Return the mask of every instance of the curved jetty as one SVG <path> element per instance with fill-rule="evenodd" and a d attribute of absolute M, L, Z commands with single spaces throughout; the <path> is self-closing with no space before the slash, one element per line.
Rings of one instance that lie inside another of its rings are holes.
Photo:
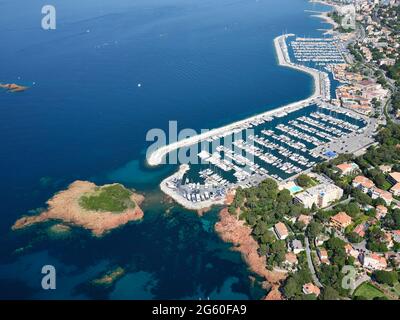
<path fill-rule="evenodd" d="M 202 203 L 197 203 L 190 201 L 181 194 L 179 192 L 175 192 L 174 187 L 172 187 L 172 181 L 177 180 L 181 180 L 185 173 L 190 169 L 188 165 L 184 164 L 180 166 L 178 171 L 165 179 L 160 183 L 160 187 L 162 191 L 175 201 L 180 204 L 187 209 L 192 210 L 198 211 L 198 215 L 202 215 L 203 211 L 209 209 L 211 206 L 219 204 L 221 205 L 225 204 L 225 199 L 221 197 L 220 199 L 213 198 L 200 202 Z"/>
<path fill-rule="evenodd" d="M 249 122 L 256 121 L 282 112 L 289 113 L 293 111 L 298 110 L 316 102 L 320 99 L 325 99 L 329 93 L 329 89 L 325 89 L 325 83 L 328 76 L 326 73 L 305 66 L 294 64 L 290 60 L 286 43 L 286 38 L 290 36 L 295 36 L 292 34 L 285 34 L 274 39 L 275 48 L 279 65 L 292 68 L 309 74 L 314 78 L 314 92 L 309 98 L 262 113 L 230 124 L 219 128 L 213 129 L 207 132 L 178 141 L 162 147 L 149 154 L 147 158 L 147 161 L 150 166 L 156 166 L 162 164 L 165 156 L 169 153 L 180 148 L 189 146 L 208 139 L 214 136 L 229 133 L 241 128 Z"/>
<path fill-rule="evenodd" d="M 81 227 L 90 230 L 92 234 L 99 237 L 110 231 L 131 221 L 142 219 L 144 215 L 139 206 L 143 200 L 143 196 L 136 194 L 119 184 L 113 184 L 101 186 L 97 186 L 93 183 L 85 181 L 75 181 L 65 190 L 58 193 L 46 203 L 49 205 L 47 210 L 38 215 L 30 216 L 25 216 L 16 221 L 11 230 L 18 230 L 30 226 L 34 224 L 51 220 L 60 220 L 68 224 Z"/>

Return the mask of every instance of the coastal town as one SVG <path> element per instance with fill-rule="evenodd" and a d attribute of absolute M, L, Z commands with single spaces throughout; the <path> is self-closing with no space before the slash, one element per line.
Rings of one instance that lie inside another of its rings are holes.
<path fill-rule="evenodd" d="M 317 1 L 332 6 L 332 12 L 321 14 L 334 28 L 326 32 L 332 37 L 314 39 L 300 38 L 292 34 L 283 35 L 274 40 L 279 65 L 308 73 L 314 77 L 314 94 L 307 100 L 267 112 L 167 147 L 150 157 L 149 165 L 156 165 L 172 150 L 194 144 L 202 140 L 223 142 L 225 137 L 252 129 L 245 139 L 236 139 L 232 150 L 220 145 L 213 151 L 202 150 L 198 153 L 202 166 L 197 172 L 201 179 L 197 180 L 188 173 L 192 166 L 182 165 L 179 171 L 162 182 L 161 189 L 172 198 L 189 209 L 200 210 L 216 204 L 227 206 L 220 212 L 220 219 L 215 228 L 224 240 L 233 242 L 254 272 L 266 278 L 267 300 L 288 299 L 351 299 L 398 300 L 400 296 L 399 270 L 400 262 L 400 97 L 397 89 L 400 81 L 399 42 L 400 33 L 399 1 L 356 1 Z M 342 22 L 345 17 L 349 4 L 355 9 L 354 28 L 344 28 Z"/>
<path fill-rule="evenodd" d="M 211 24 L 222 25 L 224 37 L 235 30 L 234 42 L 247 51 L 249 47 L 238 41 L 238 30 L 243 30 L 243 38 L 249 38 L 245 30 L 259 30 L 266 20 L 259 1 L 242 3 L 235 10 L 241 14 L 245 8 L 261 12 L 262 24 L 250 25 L 248 21 L 229 25 L 217 15 L 235 4 L 209 2 L 204 9 L 200 1 L 193 6 L 163 4 L 153 17 L 153 8 L 145 4 L 143 22 L 135 21 L 134 33 L 122 33 L 133 19 L 128 6 L 117 4 L 119 12 L 104 7 L 90 19 L 59 24 L 70 30 L 40 41 L 51 53 L 50 44 L 56 44 L 64 49 L 61 56 L 71 61 L 85 61 L 85 74 L 77 64 L 78 73 L 86 82 L 86 73 L 113 62 L 113 72 L 94 73 L 93 88 L 80 100 L 75 100 L 74 81 L 65 81 L 70 109 L 54 103 L 61 97 L 49 95 L 47 103 L 56 106 L 49 110 L 41 90 L 47 84 L 26 80 L 26 76 L 0 82 L 0 93 L 10 101 L 6 114 L 13 115 L 23 138 L 15 140 L 9 118 L 4 120 L 6 137 L 14 137 L 6 147 L 22 150 L 22 155 L 12 154 L 12 166 L 21 178 L 10 175 L 16 182 L 5 188 L 5 212 L 15 207 L 17 216 L 5 215 L 5 236 L 2 240 L 2 272 L 3 298 L 46 299 L 112 299 L 193 300 L 200 305 L 210 301 L 256 299 L 266 308 L 269 300 L 400 300 L 400 0 L 304 0 L 299 13 L 315 21 L 303 30 L 286 22 L 254 42 L 263 46 L 257 53 L 263 64 L 268 48 L 275 56 L 277 74 L 282 77 L 276 86 L 259 81 L 261 96 L 276 95 L 277 105 L 260 105 L 256 114 L 240 100 L 237 114 L 226 99 L 221 99 L 230 113 L 228 123 L 217 122 L 219 127 L 172 138 L 171 128 L 165 141 L 148 140 L 150 123 L 164 123 L 165 117 L 145 122 L 159 110 L 143 107 L 135 109 L 134 125 L 145 123 L 146 142 L 154 142 L 144 158 L 142 148 L 134 160 L 126 163 L 126 146 L 137 140 L 123 140 L 133 130 L 124 102 L 135 106 L 141 96 L 148 98 L 151 75 L 134 79 L 134 92 L 127 90 L 120 80 L 128 79 L 121 70 L 130 72 L 134 65 L 130 56 L 120 55 L 126 44 L 141 40 L 160 26 L 155 52 L 167 44 L 166 63 L 151 50 L 154 34 L 136 54 L 147 73 L 149 69 L 140 52 L 151 57 L 157 80 L 165 86 L 163 63 L 180 74 L 178 80 L 198 84 L 193 71 L 209 75 L 209 62 L 197 65 L 192 58 L 184 63 L 167 30 L 178 30 L 178 21 L 195 21 L 195 28 L 212 35 L 212 43 L 221 42 L 209 24 L 200 25 L 207 11 L 216 15 Z M 57 290 L 46 289 L 46 266 L 57 270 Z M 194 30 L 188 28 L 191 40 L 184 43 L 196 57 L 201 55 L 195 43 Z M 25 140 L 34 147 L 41 147 L 41 156 L 34 159 L 25 147 Z M 91 38 L 117 38 L 88 50 Z M 59 128 L 66 143 L 55 134 L 49 138 L 47 123 Z M 28 41 L 23 53 L 38 52 L 38 42 Z M 303 81 L 298 99 L 288 85 L 298 85 L 298 79 Z M 120 21 L 110 36 L 105 29 L 115 18 Z M 66 79 L 77 79 L 76 74 L 60 68 L 56 75 L 67 74 Z M 43 103 L 43 108 L 25 108 L 30 99 Z M 32 121 L 41 127 L 38 133 L 43 140 L 33 138 Z M 89 113 L 66 114 L 73 109 L 84 110 L 82 104 L 90 106 Z M 68 143 L 85 147 L 66 155 Z M 172 118 L 172 112 L 158 100 L 154 100 L 165 109 L 165 116 Z M 120 144 L 124 162 L 118 156 L 118 149 L 105 146 Z M 80 128 L 78 120 L 85 117 L 92 119 Z M 241 95 L 254 92 L 241 85 Z M 85 56 L 76 44 L 82 42 L 85 46 Z M 172 96 L 170 87 L 163 87 L 164 94 Z M 58 163 L 52 156 L 61 156 L 66 162 Z M 82 175 L 88 166 L 93 169 L 89 176 Z M 290 99 L 279 95 L 278 85 Z M 57 147 L 55 155 L 43 151 Z M 121 77 L 109 83 L 114 72 Z M 48 140 L 56 140 L 56 146 L 45 144 Z M 74 41 L 78 26 L 83 30 Z M 67 128 L 58 119 L 67 119 Z M 96 130 L 96 121 L 105 135 Z M 91 145 L 95 137 L 102 143 Z M 74 158 L 88 162 L 73 163 Z M 289 20 L 292 13 L 283 10 Z M 97 20 L 104 27 L 95 28 Z M 59 167 L 66 176 L 59 177 Z M 85 127 L 91 135 L 84 137 Z M 254 75 L 251 86 L 259 79 Z M 224 46 L 222 55 L 228 61 Z"/>

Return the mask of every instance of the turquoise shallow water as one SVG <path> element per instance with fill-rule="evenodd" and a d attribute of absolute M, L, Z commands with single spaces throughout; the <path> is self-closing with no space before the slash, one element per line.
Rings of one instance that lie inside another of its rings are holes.
<path fill-rule="evenodd" d="M 0 93 L 0 125 L 2 217 L 0 224 L 0 282 L 3 288 L 2 298 L 18 297 L 23 298 L 169 298 L 184 299 L 198 297 L 219 299 L 230 298 L 259 298 L 261 292 L 251 284 L 246 266 L 237 253 L 231 252 L 213 231 L 216 210 L 201 218 L 176 206 L 168 213 L 169 204 L 161 204 L 162 196 L 158 190 L 158 182 L 175 168 L 148 169 L 144 164 L 146 145 L 145 134 L 151 128 L 166 128 L 169 120 L 177 120 L 179 128 L 211 128 L 265 110 L 307 97 L 312 92 L 312 80 L 308 75 L 277 66 L 272 39 L 283 32 L 293 32 L 300 35 L 318 36 L 322 33 L 316 29 L 327 26 L 303 11 L 326 9 L 303 0 L 216 1 L 178 0 L 52 1 L 57 10 L 58 22 L 56 31 L 43 31 L 40 27 L 42 1 L 2 0 L 0 4 L 0 26 L 2 46 L 0 57 L 0 82 L 15 82 L 32 87 L 22 94 Z M 91 180 L 99 183 L 120 182 L 145 192 L 149 200 L 144 205 L 146 217 L 142 223 L 126 226 L 99 240 L 78 229 L 74 229 L 71 237 L 63 240 L 49 240 L 43 225 L 21 234 L 13 234 L 9 228 L 19 216 L 37 208 L 44 207 L 47 199 L 76 179 Z M 128 272 L 109 293 L 89 293 L 80 289 L 80 285 L 97 274 L 116 264 L 126 267 Z M 59 285 L 55 292 L 40 290 L 40 265 L 53 263 L 58 268 Z M 15 249 L 28 246 L 23 254 L 13 254 Z"/>

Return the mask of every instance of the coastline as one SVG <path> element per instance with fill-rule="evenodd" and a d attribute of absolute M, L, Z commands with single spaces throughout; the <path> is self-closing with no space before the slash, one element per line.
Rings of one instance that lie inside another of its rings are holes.
<path fill-rule="evenodd" d="M 281 282 L 287 277 L 288 273 L 275 270 L 268 270 L 266 267 L 266 256 L 260 256 L 258 252 L 259 248 L 259 245 L 252 235 L 252 229 L 246 225 L 244 221 L 229 213 L 226 207 L 219 212 L 219 220 L 214 227 L 216 232 L 224 242 L 228 242 L 233 244 L 232 250 L 240 252 L 244 261 L 245 261 L 251 271 L 264 278 L 267 283 L 263 284 L 268 286 L 271 292 L 277 292 Z"/>
<path fill-rule="evenodd" d="M 328 12 L 323 12 L 321 13 L 316 15 L 312 15 L 312 17 L 314 17 L 319 18 L 323 20 L 327 23 L 331 25 L 332 27 L 331 29 L 327 29 L 324 33 L 324 35 L 333 34 L 334 30 L 339 26 L 332 18 L 328 16 Z"/>
<path fill-rule="evenodd" d="M 286 43 L 284 40 L 290 36 L 294 36 L 294 34 L 286 34 L 277 37 L 273 40 L 278 61 L 278 65 L 291 68 L 311 75 L 314 80 L 314 91 L 312 95 L 306 99 L 294 102 L 290 104 L 279 107 L 232 123 L 179 141 L 173 143 L 160 148 L 151 153 L 146 159 L 149 166 L 157 166 L 164 163 L 163 162 L 164 157 L 169 153 L 180 148 L 190 146 L 205 140 L 216 135 L 228 133 L 248 124 L 250 122 L 279 113 L 290 113 L 305 107 L 317 101 L 317 99 L 323 99 L 324 94 L 322 91 L 321 84 L 328 75 L 325 73 L 315 69 L 292 63 L 288 54 Z"/>
<path fill-rule="evenodd" d="M 282 113 L 290 113 L 299 110 L 319 101 L 324 99 L 328 95 L 330 95 L 329 88 L 325 88 L 324 83 L 328 77 L 327 73 L 311 68 L 293 63 L 290 59 L 286 43 L 286 39 L 296 35 L 292 34 L 285 34 L 275 38 L 273 42 L 275 47 L 276 57 L 279 66 L 291 68 L 311 75 L 314 81 L 314 90 L 312 95 L 307 98 L 275 109 L 269 110 L 263 113 L 233 123 L 229 125 L 214 129 L 204 133 L 179 141 L 163 147 L 157 150 L 150 155 L 147 160 L 150 166 L 160 165 L 165 155 L 179 148 L 192 145 L 216 135 L 230 132 L 241 127 L 242 128 L 252 121 L 269 116 L 273 116 Z M 225 205 L 225 198 L 217 199 L 211 199 L 200 202 L 192 202 L 186 199 L 173 188 L 169 188 L 170 182 L 176 179 L 180 179 L 189 168 L 189 165 L 183 164 L 176 173 L 164 179 L 160 184 L 160 189 L 167 195 L 188 210 L 193 210 L 197 211 L 207 209 L 214 205 Z"/>
<path fill-rule="evenodd" d="M 330 7 L 330 11 L 324 12 L 319 13 L 321 14 L 312 15 L 312 17 L 315 17 L 324 20 L 326 23 L 331 25 L 332 27 L 331 29 L 327 29 L 325 33 L 324 32 L 325 35 L 332 34 L 335 32 L 333 31 L 339 27 L 339 26 L 329 15 L 332 11 L 337 9 L 339 7 L 337 4 L 328 2 L 323 0 L 310 0 L 310 3 L 316 3 L 324 5 Z"/>

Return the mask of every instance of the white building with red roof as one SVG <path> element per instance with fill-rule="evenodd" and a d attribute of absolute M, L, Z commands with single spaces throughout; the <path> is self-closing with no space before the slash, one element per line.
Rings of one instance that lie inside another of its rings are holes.
<path fill-rule="evenodd" d="M 281 222 L 278 222 L 278 223 L 274 225 L 274 230 L 278 239 L 281 240 L 282 240 L 286 239 L 289 234 L 289 232 L 285 224 Z"/>
<path fill-rule="evenodd" d="M 352 220 L 350 216 L 349 216 L 344 212 L 339 212 L 339 213 L 335 215 L 330 218 L 331 225 L 338 230 L 342 232 L 343 232 L 345 228 L 349 226 L 352 222 Z"/>
<path fill-rule="evenodd" d="M 372 181 L 364 176 L 358 176 L 354 178 L 352 183 L 353 187 L 358 189 L 365 193 L 367 193 L 375 186 L 373 182 L 374 181 Z"/>
<path fill-rule="evenodd" d="M 390 190 L 391 193 L 395 196 L 400 196 L 400 183 L 396 183 Z"/>
<path fill-rule="evenodd" d="M 378 219 L 384 218 L 388 212 L 388 211 L 387 207 L 386 207 L 382 205 L 378 205 L 376 208 L 376 213 L 375 217 Z"/>
<path fill-rule="evenodd" d="M 400 181 L 400 172 L 393 172 L 389 174 L 388 179 L 393 185 L 399 183 Z"/>
<path fill-rule="evenodd" d="M 375 199 L 380 198 L 384 200 L 387 205 L 390 205 L 393 200 L 393 197 L 391 193 L 387 191 L 380 189 L 376 187 L 373 187 L 370 191 L 370 193 L 369 193 L 372 199 Z"/>
<path fill-rule="evenodd" d="M 354 249 L 354 247 L 349 243 L 347 243 L 344 247 L 345 251 L 348 256 L 351 256 L 355 258 L 356 259 L 358 258 L 359 254 L 358 250 Z"/>
<path fill-rule="evenodd" d="M 317 253 L 321 263 L 326 264 L 330 264 L 329 258 L 328 257 L 328 253 L 326 249 L 324 248 L 318 248 Z"/>
<path fill-rule="evenodd" d="M 375 253 L 370 253 L 372 254 L 367 254 L 361 255 L 361 262 L 364 268 L 366 268 L 370 270 L 383 270 L 387 268 L 387 263 L 386 258 Z"/>
<path fill-rule="evenodd" d="M 307 283 L 303 285 L 302 289 L 304 294 L 313 294 L 317 296 L 317 298 L 320 294 L 320 289 L 312 283 Z"/>
<path fill-rule="evenodd" d="M 355 173 L 359 171 L 360 170 L 358 165 L 356 163 L 352 162 L 348 163 L 343 163 L 336 166 L 336 168 L 340 171 L 341 175 L 350 175 Z"/>

